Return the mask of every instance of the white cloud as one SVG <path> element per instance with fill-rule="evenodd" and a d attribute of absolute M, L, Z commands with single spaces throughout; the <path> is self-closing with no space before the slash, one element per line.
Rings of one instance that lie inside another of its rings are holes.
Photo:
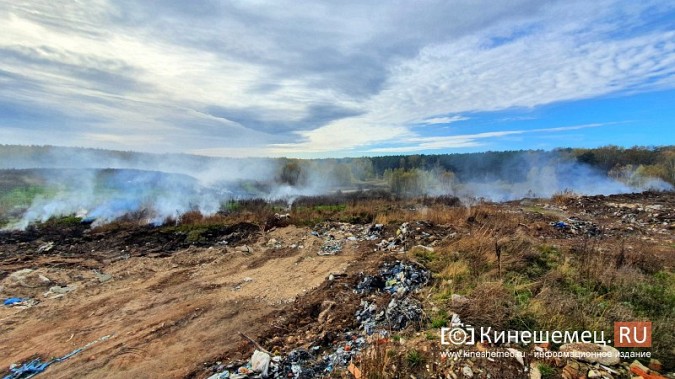
<path fill-rule="evenodd" d="M 470 118 L 463 116 L 457 115 L 453 115 L 455 116 L 445 117 L 436 117 L 428 118 L 424 120 L 421 121 L 420 124 L 428 125 L 443 124 L 450 124 L 450 123 L 462 121 L 469 120 Z"/>
<path fill-rule="evenodd" d="M 536 106 L 615 93 L 647 91 L 675 87 L 675 31 L 650 26 L 645 11 L 658 15 L 672 10 L 673 6 L 662 2 L 587 1 L 429 2 L 423 5 L 400 2 L 380 4 L 347 1 L 305 4 L 276 2 L 186 3 L 170 0 L 154 3 L 99 0 L 85 3 L 19 0 L 0 4 L 0 107 L 11 108 L 21 105 L 51 115 L 33 121 L 57 125 L 41 134 L 11 119 L 0 120 L 0 133 L 11 138 L 3 143 L 52 143 L 66 140 L 73 144 L 155 151 L 187 151 L 229 155 L 258 155 L 347 154 L 352 151 L 382 152 L 405 147 L 373 148 L 376 144 L 410 143 L 416 150 L 474 146 L 482 137 L 445 136 L 432 141 L 419 134 L 443 124 L 469 120 L 467 113 Z M 637 33 L 622 35 L 625 30 L 641 30 Z"/>

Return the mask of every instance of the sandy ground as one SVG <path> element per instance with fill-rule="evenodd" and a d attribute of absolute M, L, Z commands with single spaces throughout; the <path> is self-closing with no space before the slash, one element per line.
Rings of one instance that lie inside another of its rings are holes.
<path fill-rule="evenodd" d="M 113 335 L 110 339 L 99 342 L 66 361 L 51 365 L 46 372 L 50 378 L 176 378 L 185 376 L 201 363 L 207 361 L 242 340 L 236 333 L 243 332 L 254 336 L 268 316 L 319 284 L 330 274 L 344 271 L 358 256 L 356 243 L 348 244 L 341 254 L 333 256 L 317 256 L 322 240 L 311 235 L 307 229 L 299 229 L 291 226 L 271 232 L 251 247 L 252 252 L 243 252 L 233 248 L 189 248 L 164 258 L 134 257 L 109 263 L 101 271 L 112 276 L 111 280 L 101 283 L 92 270 L 86 267 L 56 268 L 42 265 L 36 260 L 25 268 L 35 269 L 18 282 L 11 274 L 1 282 L 0 293 L 4 296 L 29 296 L 39 300 L 39 304 L 26 309 L 0 307 L 0 368 L 24 361 L 36 355 L 44 358 L 62 356 L 104 336 Z M 54 283 L 76 287 L 72 292 L 53 298 L 43 296 Z M 277 239 L 279 247 L 267 247 L 270 238 Z M 291 248 L 292 243 L 304 246 Z"/>

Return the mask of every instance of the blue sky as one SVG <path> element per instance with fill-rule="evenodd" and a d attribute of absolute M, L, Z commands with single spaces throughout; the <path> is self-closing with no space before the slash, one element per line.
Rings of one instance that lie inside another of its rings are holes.
<path fill-rule="evenodd" d="M 327 157 L 568 147 L 591 147 L 612 144 L 624 146 L 675 144 L 675 4 L 671 1 L 558 1 L 518 0 L 497 2 L 485 0 L 364 2 L 360 1 L 122 1 L 0 1 L 0 143 L 77 146 L 156 152 L 179 152 L 223 156 L 272 156 Z"/>

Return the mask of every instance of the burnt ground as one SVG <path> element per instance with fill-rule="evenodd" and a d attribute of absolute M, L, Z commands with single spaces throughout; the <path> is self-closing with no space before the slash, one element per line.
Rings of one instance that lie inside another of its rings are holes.
<path fill-rule="evenodd" d="M 0 234 L 0 293 L 3 298 L 16 296 L 38 300 L 30 307 L 0 307 L 0 373 L 11 365 L 36 357 L 46 358 L 62 356 L 93 341 L 99 341 L 79 354 L 47 368 L 48 378 L 173 377 L 205 378 L 224 362 L 243 362 L 249 358 L 253 348 L 237 334 L 244 333 L 259 341 L 266 349 L 284 354 L 299 347 L 321 344 L 327 347 L 336 344 L 343 332 L 358 329 L 354 314 L 363 298 L 353 290 L 364 274 L 376 272 L 383 262 L 406 258 L 405 254 L 376 247 L 381 238 L 395 237 L 399 222 L 386 225 L 376 241 L 362 238 L 369 225 L 326 224 L 313 229 L 290 226 L 263 231 L 255 224 L 242 223 L 209 229 L 195 240 L 187 231 L 172 227 L 133 226 L 129 223 L 95 229 L 83 224 L 55 224 Z M 415 244 L 432 245 L 473 233 L 502 215 L 517 215 L 522 221 L 514 230 L 504 226 L 503 234 L 521 233 L 543 241 L 569 246 L 586 237 L 609 238 L 635 237 L 654 244 L 664 266 L 672 269 L 675 258 L 675 210 L 674 192 L 565 198 L 553 201 L 533 199 L 493 205 L 497 213 L 467 210 L 466 217 L 450 225 L 419 220 L 411 222 Z M 484 362 L 506 378 L 523 376 L 515 364 Z M 345 242 L 337 255 L 317 255 L 330 237 Z M 556 228 L 550 224 L 563 219 L 569 227 Z M 420 347 L 432 349 L 428 341 L 419 341 Z M 372 299 L 386 305 L 388 298 Z"/>

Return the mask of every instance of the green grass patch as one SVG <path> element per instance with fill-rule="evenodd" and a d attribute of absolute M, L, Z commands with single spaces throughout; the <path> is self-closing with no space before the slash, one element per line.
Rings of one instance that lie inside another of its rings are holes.
<path fill-rule="evenodd" d="M 405 359 L 406 363 L 409 368 L 414 369 L 419 368 L 425 365 L 427 360 L 423 353 L 415 349 L 408 351 Z"/>
<path fill-rule="evenodd" d="M 438 329 L 444 327 L 448 325 L 449 316 L 447 311 L 443 310 L 441 310 L 432 318 L 431 323 L 432 328 Z"/>
<path fill-rule="evenodd" d="M 661 270 L 646 281 L 639 282 L 634 287 L 622 292 L 624 300 L 639 316 L 656 318 L 664 316 L 672 316 L 675 309 L 675 274 Z"/>
<path fill-rule="evenodd" d="M 554 378 L 556 374 L 556 370 L 551 366 L 545 363 L 541 363 L 537 365 L 537 367 L 541 374 L 542 379 L 550 378 Z"/>

